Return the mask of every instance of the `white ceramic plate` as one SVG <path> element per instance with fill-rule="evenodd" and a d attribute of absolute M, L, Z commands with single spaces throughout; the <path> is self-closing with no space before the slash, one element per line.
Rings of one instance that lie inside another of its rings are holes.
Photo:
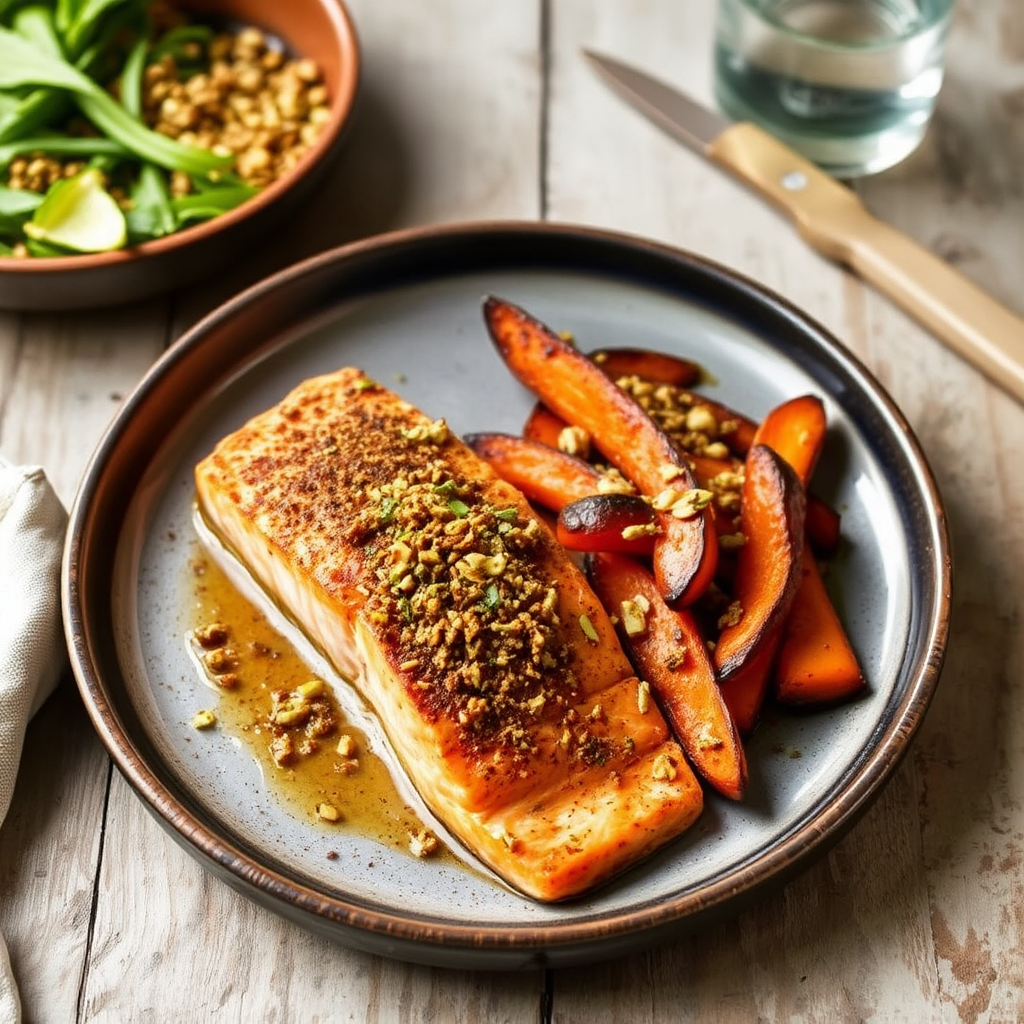
<path fill-rule="evenodd" d="M 929 471 L 906 424 L 875 380 L 824 330 L 778 298 L 720 267 L 654 243 L 577 228 L 530 224 L 486 224 L 401 233 L 324 254 L 259 284 L 205 319 L 168 352 L 128 400 L 95 455 L 74 508 L 65 569 L 66 623 L 78 680 L 96 727 L 121 770 L 158 818 L 185 847 L 227 882 L 283 914 L 359 948 L 429 963 L 481 967 L 576 963 L 622 953 L 726 914 L 822 852 L 867 806 L 904 752 L 932 694 L 945 646 L 949 607 L 948 547 L 943 512 Z M 223 436 L 311 375 L 354 364 L 459 432 L 520 429 L 533 399 L 504 369 L 486 334 L 479 307 L 488 292 L 510 299 L 558 330 L 571 330 L 583 349 L 629 344 L 682 354 L 702 362 L 715 382 L 708 393 L 756 418 L 784 399 L 809 391 L 824 397 L 831 428 L 814 488 L 842 512 L 844 552 L 829 581 L 869 682 L 868 695 L 852 704 L 813 714 L 768 714 L 749 744 L 750 791 L 740 805 L 711 797 L 697 826 L 663 851 L 587 898 L 556 906 L 539 905 L 451 862 L 418 861 L 366 838 L 333 834 L 297 817 L 267 788 L 251 755 L 225 731 L 197 742 L 191 723 L 200 684 L 182 638 L 189 625 L 184 592 L 192 526 L 192 466 Z"/>

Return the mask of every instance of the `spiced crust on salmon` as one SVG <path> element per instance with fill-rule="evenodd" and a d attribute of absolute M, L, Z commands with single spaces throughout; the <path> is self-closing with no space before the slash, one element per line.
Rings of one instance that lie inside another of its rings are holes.
<path fill-rule="evenodd" d="M 267 593 L 373 706 L 400 761 L 426 804 L 458 839 L 511 886 L 540 901 L 573 897 L 614 876 L 682 832 L 701 814 L 702 792 L 656 705 L 648 699 L 587 581 L 520 493 L 501 479 L 448 429 L 352 368 L 310 380 L 222 441 L 195 469 L 199 511 L 209 529 L 245 566 Z"/>

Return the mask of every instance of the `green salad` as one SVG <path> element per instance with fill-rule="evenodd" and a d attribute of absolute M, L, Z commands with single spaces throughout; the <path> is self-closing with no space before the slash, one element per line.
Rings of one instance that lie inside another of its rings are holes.
<path fill-rule="evenodd" d="M 274 41 L 252 26 L 230 34 L 192 20 L 185 12 L 158 0 L 53 0 L 47 3 L 0 0 L 0 257 L 27 258 L 107 251 L 156 239 L 231 210 L 293 167 L 315 140 L 329 116 L 329 98 L 315 61 L 289 58 Z"/>

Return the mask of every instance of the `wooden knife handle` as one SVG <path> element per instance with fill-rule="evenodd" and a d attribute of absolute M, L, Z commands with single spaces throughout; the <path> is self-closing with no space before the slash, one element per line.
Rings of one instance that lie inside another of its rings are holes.
<path fill-rule="evenodd" d="M 887 224 L 872 216 L 851 190 L 753 124 L 743 123 L 728 128 L 708 148 L 709 157 L 759 192 L 793 218 L 802 237 L 821 254 L 847 266 L 894 301 L 960 355 L 1017 398 L 1024 401 L 1024 320 L 995 300 L 935 254 Z"/>

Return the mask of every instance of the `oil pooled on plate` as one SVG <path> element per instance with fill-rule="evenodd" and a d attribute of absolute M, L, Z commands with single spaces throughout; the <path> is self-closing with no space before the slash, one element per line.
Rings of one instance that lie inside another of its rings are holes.
<path fill-rule="evenodd" d="M 346 715 L 324 680 L 314 674 L 287 638 L 274 628 L 264 613 L 240 592 L 215 560 L 197 544 L 190 560 L 189 646 L 197 668 L 196 727 L 219 728 L 238 738 L 258 764 L 268 787 L 296 817 L 316 827 L 337 831 L 341 843 L 346 833 L 357 833 L 406 854 L 452 861 L 457 859 L 421 820 L 399 792 L 386 764 L 372 749 L 366 733 Z M 202 717 L 202 712 L 212 712 L 213 721 Z"/>

